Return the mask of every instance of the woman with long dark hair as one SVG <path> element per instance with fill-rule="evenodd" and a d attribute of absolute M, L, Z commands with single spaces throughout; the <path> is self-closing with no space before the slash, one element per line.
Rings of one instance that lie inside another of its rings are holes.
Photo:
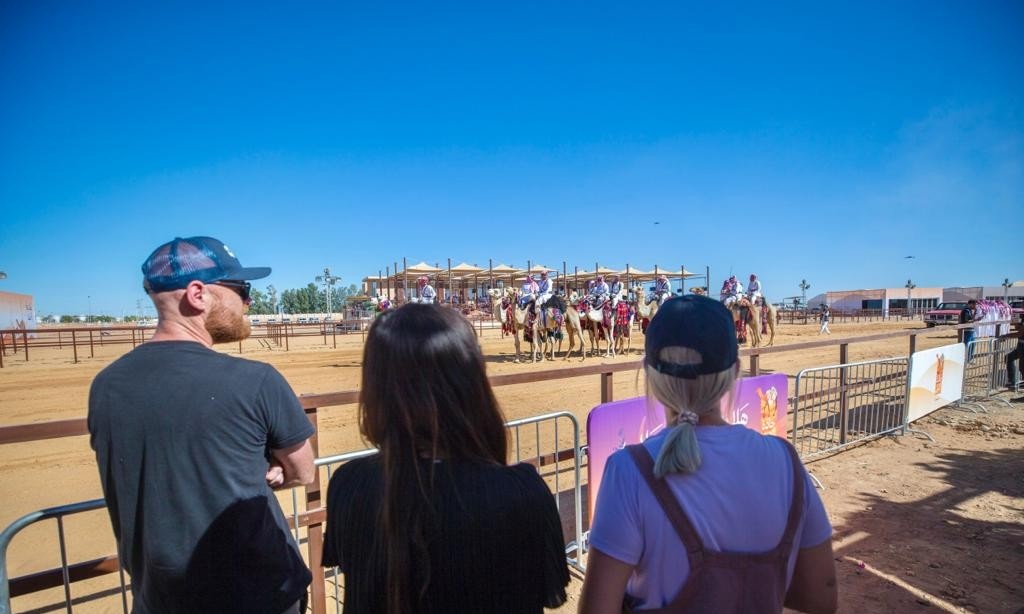
<path fill-rule="evenodd" d="M 361 433 L 381 453 L 347 463 L 337 470 L 329 483 L 323 565 L 338 566 L 345 577 L 344 611 L 348 614 L 462 613 L 535 614 L 564 603 L 568 577 L 560 519 L 551 493 L 534 468 L 526 463 L 507 467 L 507 435 L 501 413 L 486 376 L 482 354 L 470 324 L 457 311 L 430 305 L 410 304 L 380 315 L 369 330 L 364 353 L 359 421 Z"/>

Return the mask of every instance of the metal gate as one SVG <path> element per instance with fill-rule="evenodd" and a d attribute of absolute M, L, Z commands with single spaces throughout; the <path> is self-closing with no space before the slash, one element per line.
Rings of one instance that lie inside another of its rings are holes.
<path fill-rule="evenodd" d="M 894 358 L 801 370 L 796 379 L 793 418 L 792 442 L 802 459 L 809 460 L 837 451 L 845 447 L 900 430 L 904 427 L 909 363 L 909 358 Z"/>

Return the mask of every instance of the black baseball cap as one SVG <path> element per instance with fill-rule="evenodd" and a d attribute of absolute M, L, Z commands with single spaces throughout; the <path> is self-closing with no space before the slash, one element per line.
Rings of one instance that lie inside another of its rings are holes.
<path fill-rule="evenodd" d="M 267 277 L 271 272 L 270 267 L 243 267 L 232 251 L 221 241 L 211 237 L 198 236 L 187 238 L 176 238 L 153 251 L 143 264 L 144 286 L 147 291 L 159 292 L 184 288 L 192 281 L 211 283 L 222 281 L 244 281 Z"/>
<path fill-rule="evenodd" d="M 720 302 L 703 296 L 693 294 L 669 299 L 657 312 L 647 328 L 645 342 L 645 363 L 660 373 L 687 379 L 693 379 L 700 375 L 719 373 L 733 367 L 738 359 L 738 349 L 733 318 L 728 309 Z M 676 346 L 689 348 L 701 353 L 702 361 L 698 363 L 679 364 L 661 360 L 658 355 L 663 348 Z"/>

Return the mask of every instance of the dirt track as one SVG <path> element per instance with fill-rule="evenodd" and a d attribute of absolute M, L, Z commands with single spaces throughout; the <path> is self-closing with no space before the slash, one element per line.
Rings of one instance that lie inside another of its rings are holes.
<path fill-rule="evenodd" d="M 914 594 L 915 587 L 934 597 L 931 607 L 973 607 L 974 611 L 1013 612 L 1024 604 L 1024 508 L 1021 402 L 1009 409 L 994 406 L 991 414 L 976 416 L 945 408 L 924 421 L 936 444 L 914 437 L 882 440 L 809 465 L 826 486 L 823 496 L 836 529 L 842 612 L 893 612 L 927 608 L 918 601 L 932 598 Z M 0 528 L 32 510 L 101 496 L 98 479 L 86 436 L 0 447 Z M 84 416 L 88 387 L 93 375 L 128 347 L 96 347 L 96 357 L 73 365 L 69 351 L 40 350 L 26 363 L 8 355 L 0 375 L 0 424 L 7 425 Z M 291 342 L 291 351 L 261 349 L 254 341 L 243 345 L 244 357 L 269 362 L 282 371 L 297 393 L 326 392 L 358 388 L 361 350 L 360 335 L 339 337 L 336 351 L 316 337 Z M 552 382 L 501 387 L 496 390 L 508 420 L 558 410 L 571 410 L 583 423 L 588 410 L 601 401 L 596 376 Z M 11 574 L 16 576 L 54 565 L 59 559 L 52 526 L 28 529 L 15 540 L 9 558 Z M 78 560 L 109 554 L 114 549 L 105 513 L 95 512 L 69 522 L 71 559 Z M 324 409 L 321 415 L 321 454 L 338 453 L 364 447 L 355 430 L 355 406 Z M 571 363 L 512 364 L 512 340 L 499 338 L 497 331 L 485 331 L 482 340 L 490 374 L 503 374 L 566 366 Z M 763 356 L 760 369 L 794 374 L 801 368 L 838 363 L 838 349 L 825 348 Z M 97 600 L 93 597 L 114 585 L 117 576 L 76 585 L 73 595 L 90 596 L 76 611 L 118 611 L 119 600 L 113 595 Z M 907 354 L 907 341 L 901 339 L 852 344 L 850 361 Z M 920 326 L 913 322 L 833 323 L 834 339 Z M 783 325 L 776 346 L 818 339 L 816 325 Z M 629 370 L 614 377 L 616 399 L 642 394 L 637 373 Z M 62 596 L 59 590 L 15 601 L 15 612 L 56 603 Z M 955 342 L 955 335 L 946 331 L 918 339 L 918 350 Z M 642 338 L 637 332 L 630 354 L 615 361 L 637 361 Z"/>

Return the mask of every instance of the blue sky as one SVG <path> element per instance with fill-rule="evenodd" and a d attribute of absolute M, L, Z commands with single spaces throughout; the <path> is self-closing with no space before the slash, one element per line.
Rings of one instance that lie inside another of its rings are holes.
<path fill-rule="evenodd" d="M 8 274 L 0 289 L 35 295 L 37 313 L 134 313 L 141 293 L 139 266 L 153 248 L 174 236 L 211 235 L 227 241 L 245 265 L 274 267 L 267 281 L 280 289 L 305 285 L 327 265 L 348 284 L 397 261 L 494 263 L 624 267 L 710 269 L 715 289 L 725 275 L 759 273 L 771 298 L 796 295 L 803 277 L 818 291 L 881 287 L 979 285 L 1024 278 L 1020 220 L 1024 205 L 1024 3 L 930 2 L 753 4 L 611 3 L 339 3 L 286 6 L 279 3 L 102 3 L 5 2 L 0 10 L 0 269 Z"/>

